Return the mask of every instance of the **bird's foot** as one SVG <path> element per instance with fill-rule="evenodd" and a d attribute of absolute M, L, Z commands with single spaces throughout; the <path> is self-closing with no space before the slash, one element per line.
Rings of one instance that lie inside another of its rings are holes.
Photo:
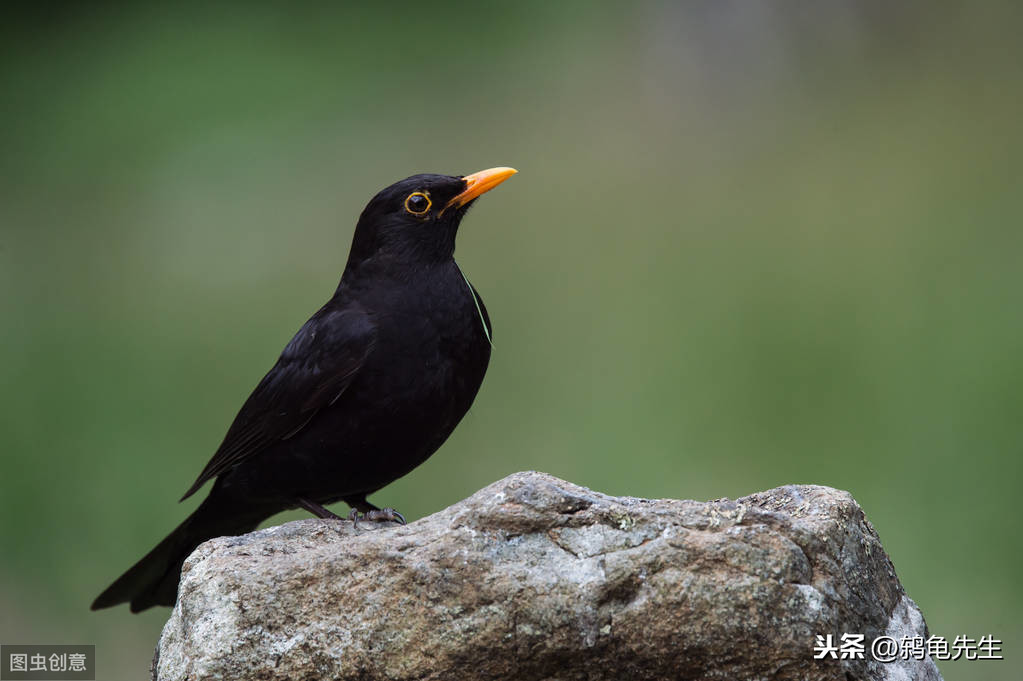
<path fill-rule="evenodd" d="M 373 509 L 361 514 L 353 507 L 347 518 L 353 522 L 353 527 L 357 530 L 359 521 L 384 522 L 392 521 L 403 525 L 407 524 L 404 516 L 392 508 Z"/>

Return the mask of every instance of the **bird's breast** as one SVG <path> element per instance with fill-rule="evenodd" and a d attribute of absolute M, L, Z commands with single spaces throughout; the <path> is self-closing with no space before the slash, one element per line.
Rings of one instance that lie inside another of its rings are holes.
<path fill-rule="evenodd" d="M 491 352 L 485 309 L 457 269 L 454 277 L 393 290 L 376 288 L 374 299 L 359 302 L 371 317 L 376 332 L 373 348 L 348 389 L 313 422 L 285 444 L 281 451 L 294 465 L 297 486 L 321 501 L 342 498 L 343 493 L 372 491 L 407 473 L 437 450 L 468 411 L 482 383 Z"/>
<path fill-rule="evenodd" d="M 388 400 L 394 410 L 432 414 L 441 427 L 452 418 L 457 422 L 471 403 L 482 382 L 489 361 L 491 328 L 482 302 L 456 265 L 447 270 L 382 292 L 370 307 L 377 332 L 376 343 L 363 374 L 375 384 L 368 389 Z"/>

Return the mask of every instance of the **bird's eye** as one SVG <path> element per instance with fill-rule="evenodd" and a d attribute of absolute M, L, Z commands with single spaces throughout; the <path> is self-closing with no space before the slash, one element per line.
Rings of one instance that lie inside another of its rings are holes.
<path fill-rule="evenodd" d="M 430 210 L 432 203 L 428 195 L 422 192 L 414 192 L 407 197 L 405 201 L 405 209 L 410 213 L 417 216 L 423 216 Z"/>

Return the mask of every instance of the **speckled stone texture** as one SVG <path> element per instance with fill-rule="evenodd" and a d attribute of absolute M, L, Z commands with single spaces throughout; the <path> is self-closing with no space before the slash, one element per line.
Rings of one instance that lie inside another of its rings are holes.
<path fill-rule="evenodd" d="M 698 679 L 892 679 L 941 679 L 932 661 L 870 662 L 870 642 L 878 635 L 927 635 L 922 615 L 904 592 L 872 526 L 849 493 L 819 486 L 788 486 L 738 499 L 706 502 L 609 497 L 539 472 L 512 475 L 442 511 L 404 527 L 305 520 L 200 545 L 185 564 L 177 603 L 160 639 L 153 677 L 162 681 L 193 679 L 509 680 Z M 866 634 L 866 660 L 813 660 L 816 635 Z"/>

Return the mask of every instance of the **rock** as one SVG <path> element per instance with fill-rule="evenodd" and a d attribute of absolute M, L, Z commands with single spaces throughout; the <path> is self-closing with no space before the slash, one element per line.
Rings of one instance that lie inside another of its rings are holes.
<path fill-rule="evenodd" d="M 438 513 L 403 527 L 309 519 L 200 545 L 184 565 L 177 604 L 161 636 L 154 665 L 155 679 L 360 679 L 513 679 L 517 680 L 682 679 L 941 679 L 930 659 L 878 663 L 871 659 L 871 643 L 876 636 L 928 636 L 921 614 L 903 590 L 872 526 L 849 493 L 818 486 L 787 486 L 739 499 L 705 502 L 609 497 L 538 472 L 517 473 Z M 836 645 L 844 634 L 865 634 L 864 659 L 813 659 L 816 636 L 832 635 Z"/>

